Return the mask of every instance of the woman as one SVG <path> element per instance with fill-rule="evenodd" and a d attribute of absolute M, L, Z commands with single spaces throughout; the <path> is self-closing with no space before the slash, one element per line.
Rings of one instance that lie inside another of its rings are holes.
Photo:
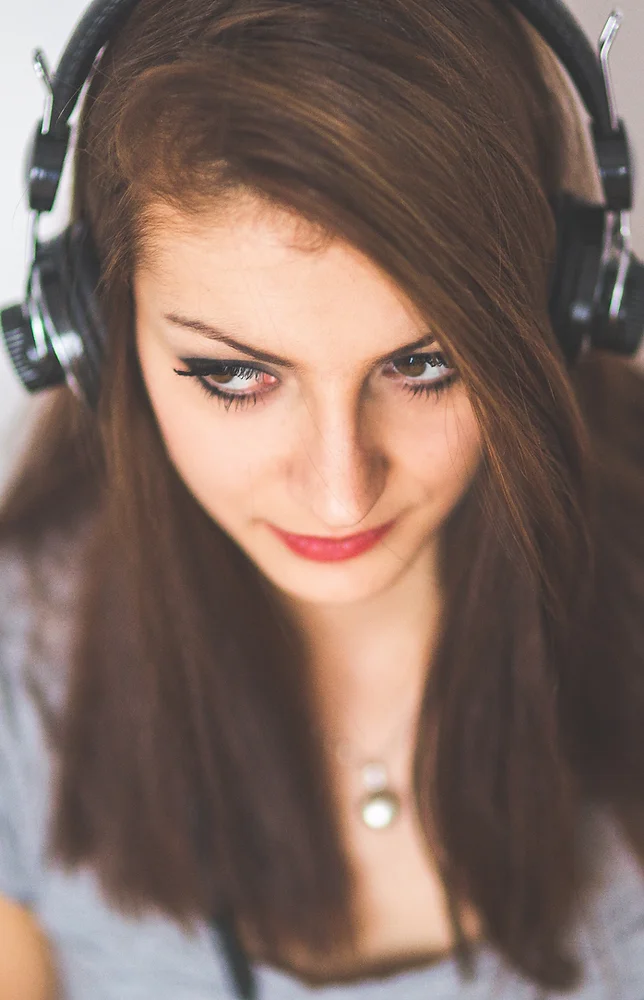
<path fill-rule="evenodd" d="M 505 1 L 298 3 L 141 0 L 104 54 L 85 97 L 75 163 L 74 218 L 89 222 L 102 267 L 101 305 L 110 334 L 96 417 L 63 388 L 52 390 L 3 507 L 0 930 L 13 945 L 0 955 L 0 1000 L 16 996 L 202 998 L 258 995 L 273 1000 L 316 994 L 346 998 L 497 995 L 641 996 L 644 983 L 644 855 L 641 649 L 644 638 L 642 375 L 624 359 L 593 350 L 568 367 L 549 318 L 547 290 L 556 234 L 549 199 L 566 186 L 598 199 L 598 182 L 572 93 L 547 47 Z"/>

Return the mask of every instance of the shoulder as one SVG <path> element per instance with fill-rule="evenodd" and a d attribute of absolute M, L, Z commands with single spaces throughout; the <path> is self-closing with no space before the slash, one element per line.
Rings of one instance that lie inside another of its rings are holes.
<path fill-rule="evenodd" d="M 576 943 L 590 982 L 596 979 L 605 986 L 605 976 L 611 976 L 610 991 L 604 995 L 630 997 L 636 995 L 629 991 L 634 988 L 638 998 L 644 985 L 644 866 L 613 809 L 604 805 L 587 806 L 581 825 L 580 860 L 584 873 L 584 887 L 578 899 L 580 921 L 577 926 Z"/>
<path fill-rule="evenodd" d="M 0 544 L 0 831 L 0 894 L 29 907 L 36 898 L 43 855 L 55 759 L 52 739 L 58 714 L 64 703 L 69 676 L 70 652 L 77 619 L 75 612 L 82 583 L 82 553 L 87 541 L 87 529 L 85 525 L 74 537 L 50 534 L 36 546 L 10 540 Z"/>
<path fill-rule="evenodd" d="M 22 1000 L 51 1000 L 58 995 L 58 978 L 53 950 L 45 934 L 34 915 L 27 909 L 0 895 L 0 937 L 3 947 L 0 953 L 0 995 L 3 999 L 18 998 Z"/>

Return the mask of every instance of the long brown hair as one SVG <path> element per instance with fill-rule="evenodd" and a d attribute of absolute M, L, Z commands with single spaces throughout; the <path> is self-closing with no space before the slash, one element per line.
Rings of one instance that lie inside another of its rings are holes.
<path fill-rule="evenodd" d="M 100 297 L 110 335 L 98 416 L 80 411 L 66 389 L 53 390 L 32 451 L 4 503 L 3 534 L 36 548 L 54 524 L 74 536 L 81 521 L 91 523 L 67 709 L 57 732 L 62 769 L 51 849 L 64 864 L 92 863 L 112 900 L 135 913 L 152 904 L 187 924 L 227 904 L 246 921 L 273 961 L 286 941 L 314 949 L 350 949 L 357 936 L 352 873 L 337 826 L 334 794 L 307 667 L 304 638 L 254 564 L 195 501 L 168 459 L 142 383 L 133 340 L 132 270 L 154 243 L 147 207 L 160 200 L 189 212 L 230 208 L 246 192 L 305 221 L 312 251 L 335 237 L 350 242 L 390 275 L 439 334 L 471 395 L 484 443 L 482 464 L 462 501 L 440 529 L 440 572 L 446 600 L 440 640 L 427 673 L 412 776 L 418 813 L 429 846 L 436 851 L 457 927 L 465 902 L 481 915 L 486 936 L 519 970 L 547 989 L 571 986 L 580 972 L 562 944 L 583 876 L 577 850 L 580 809 L 585 802 L 605 802 L 625 824 L 637 815 L 643 798 L 644 646 L 643 377 L 618 357 L 588 353 L 568 372 L 548 316 L 547 291 L 556 235 L 548 200 L 575 171 L 587 194 L 598 192 L 577 107 L 553 58 L 506 0 L 454 0 L 439 4 L 405 0 L 141 0 L 104 56 L 89 88 L 79 125 L 73 214 L 90 222 L 103 265 Z"/>

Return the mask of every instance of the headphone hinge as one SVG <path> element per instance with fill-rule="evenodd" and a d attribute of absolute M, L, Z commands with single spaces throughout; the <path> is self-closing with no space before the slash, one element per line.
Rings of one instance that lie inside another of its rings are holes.
<path fill-rule="evenodd" d="M 632 177 L 630 148 L 623 119 L 619 119 L 617 130 L 608 134 L 599 130 L 595 124 L 591 125 L 602 182 L 606 199 L 606 210 L 615 212 L 630 211 L 632 207 Z"/>
<path fill-rule="evenodd" d="M 42 120 L 38 125 L 34 137 L 27 175 L 29 194 L 29 203 L 31 210 L 39 213 L 50 212 L 53 207 L 61 178 L 71 132 L 69 125 L 65 123 L 55 130 L 42 134 Z"/>

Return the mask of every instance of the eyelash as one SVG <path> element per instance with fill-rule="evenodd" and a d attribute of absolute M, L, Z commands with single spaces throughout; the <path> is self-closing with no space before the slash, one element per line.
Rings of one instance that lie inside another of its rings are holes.
<path fill-rule="evenodd" d="M 206 381 L 207 377 L 213 375 L 236 377 L 250 379 L 256 374 L 271 374 L 257 367 L 235 363 L 229 363 L 200 358 L 182 359 L 188 370 L 173 369 L 177 375 L 196 379 L 197 383 L 209 398 L 215 398 L 229 410 L 231 405 L 238 409 L 257 402 L 260 397 L 267 394 L 261 391 L 249 393 L 229 393 L 214 386 Z M 405 384 L 401 387 L 415 396 L 438 397 L 458 380 L 459 376 L 455 373 L 435 382 L 420 383 L 416 385 Z M 443 354 L 438 352 L 423 354 L 413 354 L 389 363 L 397 364 L 410 358 L 424 361 L 436 368 L 441 363 L 448 367 Z"/>

